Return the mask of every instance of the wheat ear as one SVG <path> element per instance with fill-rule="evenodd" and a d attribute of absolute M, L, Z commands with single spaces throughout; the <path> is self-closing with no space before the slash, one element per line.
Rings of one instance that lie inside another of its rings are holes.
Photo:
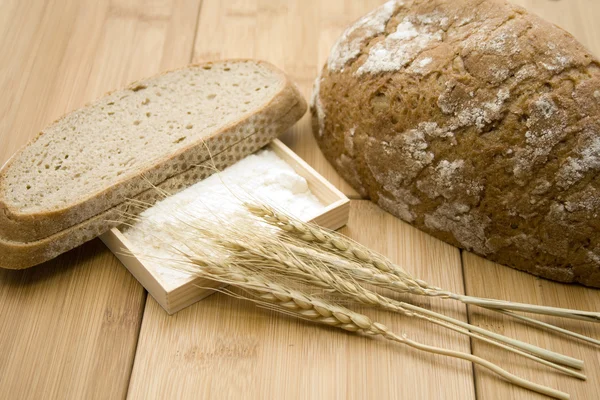
<path fill-rule="evenodd" d="M 581 379 L 586 379 L 583 375 L 557 365 L 559 364 L 582 370 L 583 361 L 508 337 L 490 331 L 441 314 L 406 303 L 397 303 L 393 304 L 387 301 L 385 297 L 379 296 L 380 306 L 399 312 L 417 313 L 419 317 L 433 318 L 432 322 L 443 321 L 464 329 L 460 332 L 476 338 L 486 337 L 495 340 L 494 344 L 500 347 L 500 343 L 507 344 L 525 352 L 533 354 L 535 356 L 525 356 Z M 243 228 L 253 221 L 244 220 L 240 227 L 236 226 L 227 231 L 228 224 L 224 221 L 218 224 L 212 223 L 210 221 L 182 222 L 198 233 L 200 237 L 218 238 L 222 239 L 235 249 L 240 248 L 254 251 L 252 247 L 260 247 L 253 238 L 258 235 L 254 232 L 244 238 Z M 248 231 L 259 231 L 264 238 L 276 237 L 274 231 L 267 229 L 261 229 L 261 224 L 252 224 Z M 321 253 L 308 250 L 310 259 L 319 260 L 322 255 L 326 255 L 326 260 L 335 256 L 331 255 L 336 253 L 329 250 Z M 319 282 L 317 275 L 306 274 L 304 278 L 307 283 L 322 287 L 323 282 Z M 364 302 L 369 301 L 368 297 L 377 298 L 376 294 L 362 292 L 358 294 L 354 292 L 355 296 L 362 295 Z M 288 244 L 287 248 L 300 252 L 306 252 L 305 248 Z M 394 275 L 384 275 L 384 277 L 393 278 L 395 284 L 403 284 L 402 280 Z M 353 271 L 353 268 L 342 267 L 341 269 L 344 274 Z M 329 277 L 329 281 L 325 283 L 325 287 L 335 285 Z M 333 269 L 339 266 L 339 257 L 337 263 L 332 263 Z M 220 236 L 214 232 L 226 231 L 224 235 Z M 463 330 L 474 332 L 479 335 L 467 333 Z M 549 361 L 548 363 L 541 361 L 541 359 Z M 266 255 L 269 251 L 262 251 Z M 337 289 L 342 292 L 343 287 Z M 252 243 L 248 247 L 247 243 Z"/>
<path fill-rule="evenodd" d="M 595 322 L 600 322 L 600 313 L 519 303 L 507 301 L 488 299 L 456 294 L 431 285 L 424 281 L 413 277 L 405 270 L 382 255 L 375 252 L 337 232 L 326 230 L 314 224 L 303 222 L 274 208 L 264 204 L 245 202 L 245 207 L 253 214 L 259 217 L 268 223 L 306 242 L 337 253 L 346 258 L 357 261 L 378 273 L 398 277 L 405 285 L 407 291 L 413 294 L 433 296 L 452 299 L 489 309 L 523 311 L 527 312 Z M 403 286 L 395 282 L 396 290 L 402 290 Z"/>
<path fill-rule="evenodd" d="M 363 304 L 379 307 L 387 310 L 422 319 L 491 344 L 563 372 L 574 377 L 585 380 L 585 375 L 561 366 L 542 358 L 503 344 L 506 340 L 498 334 L 495 341 L 486 337 L 494 334 L 478 327 L 485 335 L 474 333 L 458 326 L 473 328 L 473 326 L 444 315 L 383 296 L 368 289 L 335 271 L 330 270 L 323 264 L 318 262 L 305 262 L 294 256 L 293 252 L 266 232 L 255 232 L 256 227 L 252 227 L 253 232 L 244 233 L 242 229 L 236 229 L 235 237 L 232 232 L 218 233 L 223 227 L 204 224 L 201 228 L 201 233 L 212 239 L 216 245 L 220 246 L 237 256 L 236 262 L 247 267 L 257 265 L 258 272 L 275 273 L 276 279 L 289 278 L 295 278 L 300 282 L 310 284 L 325 289 L 332 289 L 348 298 Z M 508 343 L 531 352 L 531 347 L 525 347 L 517 341 Z M 544 356 L 552 359 L 552 355 L 544 351 Z M 559 361 L 564 361 L 562 354 Z"/>
<path fill-rule="evenodd" d="M 408 291 L 406 286 L 400 278 L 395 275 L 385 274 L 370 268 L 366 268 L 361 264 L 354 261 L 338 257 L 330 252 L 322 251 L 317 248 L 313 248 L 296 245 L 293 238 L 284 239 L 289 242 L 287 246 L 295 253 L 308 259 L 318 259 L 325 263 L 334 269 L 338 269 L 346 273 L 359 281 L 373 285 L 378 287 L 403 293 Z M 579 339 L 593 344 L 600 345 L 600 341 L 538 320 L 520 315 L 508 310 L 496 309 L 492 310 L 493 311 L 507 315 L 507 316 L 522 320 L 536 326 Z"/>
<path fill-rule="evenodd" d="M 452 319 L 442 314 L 438 314 L 426 309 L 422 309 L 422 312 L 439 319 L 450 322 L 461 327 L 501 342 L 529 352 L 542 358 L 578 369 L 582 369 L 583 365 L 583 361 L 526 343 L 464 322 L 459 320 Z M 329 253 L 294 245 L 288 243 L 286 246 L 300 258 L 304 258 L 310 261 L 314 260 L 318 260 L 323 262 L 333 270 L 338 270 L 356 279 L 356 280 L 384 288 L 389 288 L 393 289 L 396 285 L 383 280 L 373 280 L 372 275 L 368 275 L 363 272 L 364 268 L 358 267 L 354 267 L 350 261 L 333 256 Z M 408 303 L 404 303 L 406 309 L 412 309 L 414 306 Z"/>
<path fill-rule="evenodd" d="M 188 263 L 180 263 L 180 269 L 194 275 L 242 288 L 256 297 L 256 303 L 270 305 L 272 309 L 310 321 L 354 332 L 370 335 L 379 335 L 389 340 L 404 344 L 419 350 L 466 360 L 489 369 L 510 382 L 522 387 L 552 397 L 560 399 L 570 399 L 568 394 L 524 379 L 514 375 L 486 360 L 471 354 L 425 345 L 412 340 L 405 335 L 399 336 L 390 331 L 388 327 L 380 323 L 374 322 L 368 317 L 322 299 L 289 288 L 279 283 L 274 283 L 264 279 L 260 274 L 249 274 L 248 270 L 230 263 L 226 264 L 215 262 L 198 254 L 185 254 L 189 261 Z"/>

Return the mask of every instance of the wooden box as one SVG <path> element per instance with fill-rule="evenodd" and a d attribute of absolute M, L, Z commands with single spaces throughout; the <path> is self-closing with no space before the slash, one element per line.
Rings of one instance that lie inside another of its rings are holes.
<path fill-rule="evenodd" d="M 127 239 L 117 227 L 99 237 L 163 308 L 170 314 L 174 313 L 200 300 L 215 292 L 209 288 L 217 288 L 220 284 L 204 279 L 191 277 L 181 280 L 176 283 L 166 281 L 142 260 L 126 253 L 131 253 L 130 246 Z M 326 206 L 322 213 L 311 220 L 321 226 L 334 230 L 338 229 L 347 223 L 349 215 L 349 199 L 280 141 L 276 139 L 267 146 L 285 161 L 301 176 L 305 178 L 312 193 Z"/>

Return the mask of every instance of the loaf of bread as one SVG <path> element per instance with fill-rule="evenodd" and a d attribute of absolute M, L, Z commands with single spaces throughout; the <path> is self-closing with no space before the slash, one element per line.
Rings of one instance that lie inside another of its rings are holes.
<path fill-rule="evenodd" d="M 322 151 L 342 176 L 360 192 L 391 213 L 442 240 L 508 266 L 551 279 L 600 287 L 600 63 L 579 43 L 565 31 L 503 0 L 407 0 L 389 2 L 357 21 L 339 39 L 315 84 L 311 108 L 314 132 Z"/>
<path fill-rule="evenodd" d="M 50 125 L 7 162 L 0 172 L 0 268 L 25 268 L 49 259 L 101 234 L 117 224 L 125 210 L 132 211 L 129 198 L 151 203 L 161 196 L 152 186 L 157 186 L 169 192 L 175 192 L 196 182 L 209 174 L 211 158 L 221 169 L 263 146 L 295 123 L 306 111 L 306 103 L 297 89 L 284 73 L 267 63 L 249 60 L 232 60 L 192 66 L 159 75 L 133 84 L 69 114 Z"/>

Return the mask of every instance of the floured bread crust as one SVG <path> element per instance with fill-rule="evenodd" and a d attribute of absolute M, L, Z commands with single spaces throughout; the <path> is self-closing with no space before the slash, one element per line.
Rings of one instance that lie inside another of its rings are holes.
<path fill-rule="evenodd" d="M 600 287 L 600 70 L 598 61 L 567 32 L 508 2 L 497 0 L 411 0 L 389 2 L 358 21 L 342 35 L 317 81 L 311 106 L 315 136 L 329 161 L 358 191 L 398 217 L 443 240 L 503 264 L 552 279 Z"/>

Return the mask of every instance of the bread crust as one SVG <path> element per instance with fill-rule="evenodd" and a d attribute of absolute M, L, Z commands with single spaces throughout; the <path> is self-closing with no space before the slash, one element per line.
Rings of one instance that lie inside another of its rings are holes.
<path fill-rule="evenodd" d="M 327 159 L 353 187 L 387 211 L 442 240 L 502 264 L 554 280 L 600 287 L 600 78 L 600 62 L 567 32 L 510 3 L 498 0 L 417 0 L 388 3 L 359 21 L 342 35 L 316 83 L 311 108 L 314 135 Z"/>
<path fill-rule="evenodd" d="M 242 59 L 236 59 L 196 64 L 159 74 L 147 79 L 132 83 L 127 88 L 108 93 L 104 98 L 112 94 L 129 91 L 166 74 L 181 70 L 209 65 L 251 62 L 265 66 L 281 78 L 281 88 L 265 106 L 255 112 L 225 126 L 210 135 L 158 160 L 155 164 L 139 171 L 135 176 L 127 178 L 88 196 L 75 203 L 62 208 L 43 212 L 25 213 L 8 205 L 3 196 L 6 190 L 3 186 L 3 178 L 8 172 L 13 162 L 18 159 L 23 150 L 41 137 L 41 132 L 11 158 L 0 170 L 0 240 L 7 242 L 19 242 L 23 244 L 49 238 L 55 234 L 75 226 L 116 206 L 148 189 L 150 184 L 159 185 L 162 181 L 191 169 L 193 165 L 199 164 L 209 159 L 209 150 L 213 153 L 221 151 L 228 145 L 253 136 L 256 127 L 272 129 L 271 138 L 275 137 L 294 123 L 287 126 L 277 126 L 276 122 L 283 115 L 294 114 L 299 119 L 306 110 L 306 103 L 299 91 L 284 73 L 268 62 Z M 103 98 L 84 106 L 89 108 Z M 63 116 L 51 125 L 57 124 L 67 116 Z"/>

